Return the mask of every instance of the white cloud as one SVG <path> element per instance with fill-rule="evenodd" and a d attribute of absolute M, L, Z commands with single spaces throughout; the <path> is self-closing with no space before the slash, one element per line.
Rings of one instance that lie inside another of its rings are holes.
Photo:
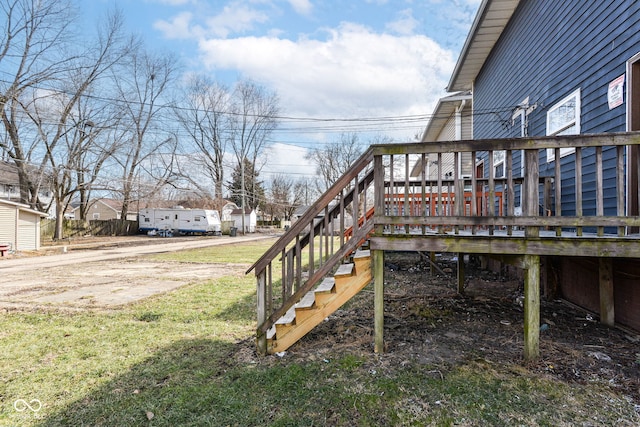
<path fill-rule="evenodd" d="M 398 34 L 407 35 L 413 34 L 415 29 L 418 25 L 419 21 L 414 18 L 412 13 L 412 9 L 406 9 L 398 12 L 398 18 L 394 21 L 387 23 L 386 28 L 391 31 Z"/>
<path fill-rule="evenodd" d="M 290 4 L 296 12 L 302 15 L 308 15 L 312 12 L 313 7 L 312 3 L 308 0 L 288 0 Z"/>
<path fill-rule="evenodd" d="M 226 37 L 233 33 L 241 33 L 252 29 L 256 23 L 263 23 L 268 21 L 268 16 L 264 13 L 241 4 L 238 1 L 229 5 L 225 6 L 221 13 L 206 20 L 209 33 L 219 37 Z"/>
<path fill-rule="evenodd" d="M 353 24 L 343 24 L 339 28 L 327 30 L 328 37 L 325 41 L 303 38 L 293 41 L 270 37 L 248 37 L 229 39 L 212 39 L 201 41 L 200 47 L 205 65 L 211 69 L 238 70 L 243 75 L 275 89 L 280 97 L 282 107 L 290 114 L 318 117 L 364 117 L 429 113 L 438 98 L 442 96 L 454 63 L 451 52 L 443 49 L 430 39 L 420 35 L 398 37 L 387 34 L 377 34 L 362 26 Z"/>
<path fill-rule="evenodd" d="M 235 34 L 241 34 L 250 31 L 258 24 L 268 22 L 269 18 L 266 13 L 242 4 L 236 1 L 228 4 L 217 14 L 206 18 L 207 8 L 199 8 L 196 16 L 191 12 L 185 11 L 176 15 L 169 20 L 157 20 L 154 24 L 154 28 L 162 32 L 167 39 L 200 39 L 204 37 L 218 37 L 225 38 Z M 193 23 L 198 20 L 203 21 L 206 25 L 200 25 Z"/>
<path fill-rule="evenodd" d="M 192 26 L 191 24 L 192 18 L 192 14 L 189 12 L 183 12 L 173 17 L 170 21 L 159 20 L 154 23 L 154 28 L 160 31 L 169 39 L 187 39 L 195 37 L 203 32 L 202 28 L 196 25 Z"/>

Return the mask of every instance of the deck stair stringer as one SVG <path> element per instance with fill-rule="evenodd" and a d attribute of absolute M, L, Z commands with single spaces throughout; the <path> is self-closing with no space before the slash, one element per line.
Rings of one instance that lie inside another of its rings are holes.
<path fill-rule="evenodd" d="M 267 352 L 272 354 L 286 350 L 357 294 L 372 280 L 371 261 L 370 251 L 357 251 L 353 258 L 353 262 L 341 265 L 332 277 L 327 277 L 313 290 L 304 295 L 286 314 L 276 321 L 274 326 L 267 333 Z"/>

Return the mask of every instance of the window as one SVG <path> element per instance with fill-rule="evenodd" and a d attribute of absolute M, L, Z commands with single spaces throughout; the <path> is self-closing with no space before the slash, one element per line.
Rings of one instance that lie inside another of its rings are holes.
<path fill-rule="evenodd" d="M 547 113 L 547 135 L 551 136 L 556 135 L 572 135 L 580 133 L 580 116 L 581 112 L 580 93 L 580 88 L 550 108 Z M 555 153 L 553 149 L 547 149 L 547 162 L 555 161 Z M 576 150 L 573 148 L 561 148 L 560 153 L 561 157 L 572 153 Z"/>
<path fill-rule="evenodd" d="M 93 219 L 95 220 L 99 220 L 100 218 L 100 214 L 99 212 L 97 213 L 93 213 Z"/>

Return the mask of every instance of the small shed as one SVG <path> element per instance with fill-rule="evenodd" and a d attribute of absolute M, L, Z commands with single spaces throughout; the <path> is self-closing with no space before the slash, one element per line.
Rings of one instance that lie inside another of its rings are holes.
<path fill-rule="evenodd" d="M 31 209 L 28 205 L 23 204 L 6 200 L 0 200 L 0 245 L 8 244 L 12 250 L 16 251 L 25 250 L 38 250 L 40 247 L 40 233 L 41 219 L 48 216 L 46 213 Z"/>
<path fill-rule="evenodd" d="M 252 233 L 256 231 L 257 221 L 257 215 L 255 211 L 245 207 L 244 212 L 244 232 Z M 232 210 L 230 219 L 234 221 L 234 225 L 238 230 L 242 230 L 242 222 L 243 210 L 241 208 Z"/>

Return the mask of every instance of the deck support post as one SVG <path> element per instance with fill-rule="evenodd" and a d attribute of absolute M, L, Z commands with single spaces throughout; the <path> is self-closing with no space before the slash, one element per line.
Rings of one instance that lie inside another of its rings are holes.
<path fill-rule="evenodd" d="M 458 253 L 457 264 L 457 290 L 458 294 L 464 294 L 465 272 L 465 265 L 464 261 L 465 253 Z"/>
<path fill-rule="evenodd" d="M 262 326 L 267 319 L 267 297 L 266 274 L 266 270 L 265 270 L 257 276 L 257 322 L 258 326 Z M 258 331 L 257 342 L 257 349 L 259 354 L 263 355 L 267 355 L 267 334 L 262 332 Z"/>
<path fill-rule="evenodd" d="M 525 274 L 524 301 L 524 356 L 525 360 L 529 361 L 537 359 L 539 355 L 540 313 L 540 257 L 537 255 L 524 255 Z"/>
<path fill-rule="evenodd" d="M 384 353 L 384 250 L 372 250 L 373 262 L 374 290 L 374 333 L 375 337 L 374 342 L 374 349 L 375 353 Z"/>
<path fill-rule="evenodd" d="M 600 307 L 600 322 L 608 326 L 614 326 L 615 322 L 614 297 L 613 272 L 612 259 L 610 258 L 599 258 L 599 285 Z"/>

